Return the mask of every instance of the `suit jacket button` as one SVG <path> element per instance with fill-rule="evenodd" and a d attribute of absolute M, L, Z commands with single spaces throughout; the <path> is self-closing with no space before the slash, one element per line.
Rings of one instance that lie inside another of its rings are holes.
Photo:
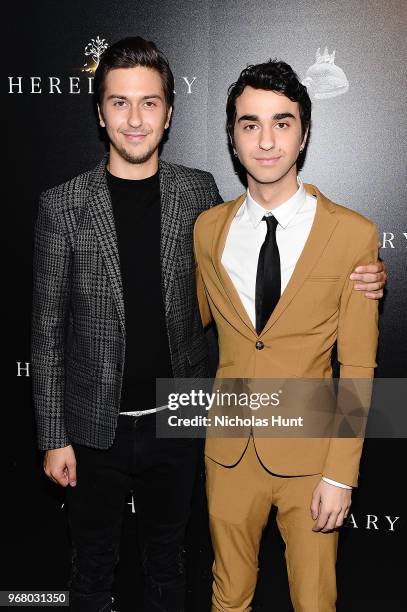
<path fill-rule="evenodd" d="M 255 346 L 257 350 L 262 350 L 264 347 L 264 343 L 261 341 L 257 341 L 255 345 Z"/>

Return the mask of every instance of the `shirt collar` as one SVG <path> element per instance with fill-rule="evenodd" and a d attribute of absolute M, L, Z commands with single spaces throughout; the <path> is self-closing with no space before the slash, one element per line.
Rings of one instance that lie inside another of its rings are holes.
<path fill-rule="evenodd" d="M 295 216 L 306 201 L 306 192 L 301 179 L 298 175 L 297 178 L 298 190 L 286 201 L 271 211 L 268 211 L 255 201 L 248 190 L 245 202 L 245 207 L 253 227 L 256 228 L 264 217 L 271 214 L 276 217 L 278 224 L 285 228 Z"/>

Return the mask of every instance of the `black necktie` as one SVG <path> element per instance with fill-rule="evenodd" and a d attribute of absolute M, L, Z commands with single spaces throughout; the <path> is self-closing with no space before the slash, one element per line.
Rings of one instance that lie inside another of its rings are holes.
<path fill-rule="evenodd" d="M 281 291 L 280 257 L 276 239 L 276 230 L 278 223 L 275 217 L 270 215 L 263 217 L 267 224 L 267 232 L 264 243 L 261 248 L 259 256 L 256 280 L 255 300 L 256 320 L 256 330 L 259 335 L 262 332 L 280 297 Z"/>

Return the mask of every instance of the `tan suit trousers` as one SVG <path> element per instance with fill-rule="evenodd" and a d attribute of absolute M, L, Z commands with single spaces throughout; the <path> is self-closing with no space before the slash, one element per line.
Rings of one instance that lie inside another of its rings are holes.
<path fill-rule="evenodd" d="M 211 533 L 214 550 L 212 612 L 250 612 L 258 574 L 258 556 L 262 532 L 267 522 L 272 505 L 277 506 L 277 524 L 286 546 L 285 554 L 291 599 L 295 612 L 333 612 L 336 608 L 336 575 L 335 571 L 338 537 L 338 531 L 324 533 L 311 531 L 314 524 L 310 511 L 312 493 L 321 478 L 321 474 L 286 478 L 273 475 L 264 468 L 258 459 L 252 436 L 242 458 L 235 467 L 225 467 L 206 457 L 207 488 Z M 274 608 L 271 601 L 268 610 L 278 612 L 278 605 Z"/>

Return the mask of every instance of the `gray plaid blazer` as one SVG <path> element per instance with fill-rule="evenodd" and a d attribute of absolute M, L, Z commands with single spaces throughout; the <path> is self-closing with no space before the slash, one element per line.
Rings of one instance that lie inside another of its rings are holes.
<path fill-rule="evenodd" d="M 110 195 L 106 180 L 106 157 L 96 168 L 42 194 L 35 228 L 31 360 L 33 391 L 39 445 L 40 449 L 60 448 L 73 442 L 106 450 L 113 442 L 119 411 L 126 338 L 123 293 L 116 233 Z M 162 286 L 173 371 L 175 377 L 208 377 L 207 345 L 200 318 L 196 295 L 193 247 L 193 225 L 198 215 L 207 208 L 222 201 L 212 175 L 206 172 L 160 161 Z"/>

